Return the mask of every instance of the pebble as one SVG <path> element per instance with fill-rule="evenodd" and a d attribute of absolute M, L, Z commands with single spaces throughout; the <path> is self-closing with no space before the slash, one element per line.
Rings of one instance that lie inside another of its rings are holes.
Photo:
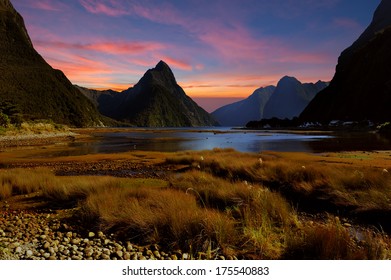
<path fill-rule="evenodd" d="M 22 211 L 9 212 L 0 212 L 0 243 L 4 248 L 0 253 L 0 258 L 44 260 L 96 260 L 100 259 L 105 260 L 141 260 L 170 259 L 174 260 L 183 259 L 192 259 L 191 255 L 180 250 L 173 252 L 163 252 L 157 244 L 152 244 L 149 246 L 138 246 L 128 241 L 124 242 L 115 239 L 114 234 L 106 235 L 101 231 L 97 232 L 89 231 L 87 239 L 73 227 L 63 223 L 55 218 L 57 214 L 52 213 L 49 220 L 47 214 L 31 213 L 26 213 Z"/>
<path fill-rule="evenodd" d="M 26 256 L 29 257 L 33 256 L 33 252 L 31 250 L 27 250 L 26 252 Z"/>

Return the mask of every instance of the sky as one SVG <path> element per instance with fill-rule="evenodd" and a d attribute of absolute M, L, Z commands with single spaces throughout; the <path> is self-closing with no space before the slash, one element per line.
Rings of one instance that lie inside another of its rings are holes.
<path fill-rule="evenodd" d="M 24 18 L 26 26 L 35 48 L 53 68 L 62 70 L 72 83 L 89 88 L 123 90 L 135 85 L 147 70 L 154 67 L 161 59 L 171 67 L 178 83 L 185 92 L 209 112 L 220 106 L 249 96 L 259 87 L 276 84 L 285 75 L 293 76 L 303 82 L 330 81 L 334 75 L 338 57 L 343 50 L 351 45 L 367 27 L 380 0 L 169 0 L 10 0 Z"/>

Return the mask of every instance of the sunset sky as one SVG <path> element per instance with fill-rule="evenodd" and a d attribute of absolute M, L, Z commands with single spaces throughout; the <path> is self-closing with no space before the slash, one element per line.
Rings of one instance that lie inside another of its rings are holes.
<path fill-rule="evenodd" d="M 256 89 L 262 86 L 273 85 L 284 75 L 294 76 L 303 82 L 330 81 L 333 75 L 339 54 L 359 36 L 370 22 L 374 11 L 381 0 L 193 0 L 178 0 L 164 1 L 144 0 L 140 1 L 130 0 L 11 0 L 24 19 L 35 48 L 54 68 L 61 69 L 74 84 L 96 89 L 125 89 L 137 83 L 147 69 L 152 68 L 162 59 L 172 68 L 178 82 L 188 94 L 209 111 L 219 106 L 248 96 Z"/>

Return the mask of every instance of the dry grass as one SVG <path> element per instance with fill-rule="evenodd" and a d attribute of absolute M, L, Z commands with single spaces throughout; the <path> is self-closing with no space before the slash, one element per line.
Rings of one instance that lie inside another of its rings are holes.
<path fill-rule="evenodd" d="M 329 155 L 322 157 L 318 156 L 316 160 L 311 156 L 306 157 L 301 154 L 301 158 L 296 155 L 291 161 L 283 154 L 251 154 L 239 153 L 229 149 L 191 153 L 178 153 L 166 160 L 171 163 L 186 164 L 190 165 L 197 169 L 232 182 L 245 180 L 253 184 L 260 184 L 280 192 L 295 204 L 301 200 L 304 207 L 306 203 L 311 207 L 318 202 L 322 202 L 326 208 L 332 209 L 347 207 L 361 210 L 382 209 L 391 210 L 391 177 L 386 168 L 381 168 L 364 165 L 346 165 L 345 161 L 331 163 Z M 383 157 L 378 163 L 387 163 Z M 328 162 L 324 163 L 324 158 L 327 158 Z M 360 163 L 362 158 L 356 158 Z"/>
<path fill-rule="evenodd" d="M 172 248 L 184 248 L 199 251 L 205 250 L 212 244 L 217 247 L 213 249 L 228 250 L 232 241 L 237 235 L 232 219 L 216 211 L 200 208 L 197 204 L 194 196 L 175 190 L 168 189 L 144 188 L 137 189 L 131 188 L 122 188 L 114 192 L 109 189 L 89 196 L 83 205 L 80 212 L 83 220 L 94 224 L 98 221 L 99 227 L 107 231 L 113 231 L 118 234 L 142 243 L 159 243 Z"/>
<path fill-rule="evenodd" d="M 49 169 L 22 170 L 24 169 L 0 170 L 0 200 L 16 194 L 22 194 L 39 191 L 45 198 L 59 206 L 80 206 L 76 218 L 81 220 L 87 225 L 131 239 L 140 243 L 158 243 L 171 249 L 189 250 L 195 257 L 201 252 L 208 252 L 208 257 L 212 258 L 216 252 L 248 259 L 278 259 L 282 258 L 309 259 L 379 259 L 390 258 L 390 240 L 385 234 L 359 229 L 359 235 L 354 228 L 346 227 L 331 213 L 328 219 L 311 223 L 301 219 L 295 208 L 312 207 L 313 212 L 327 210 L 343 213 L 360 214 L 375 210 L 389 214 L 391 197 L 391 175 L 378 166 L 388 161 L 384 158 L 372 167 L 368 164 L 350 165 L 344 157 L 342 162 L 335 161 L 337 157 L 296 155 L 290 158 L 283 154 L 251 154 L 239 153 L 231 149 L 225 150 L 217 149 L 210 151 L 165 154 L 141 152 L 115 155 L 88 156 L 85 161 L 110 160 L 128 160 L 148 164 L 166 164 L 191 167 L 189 171 L 182 173 L 174 173 L 167 181 L 154 179 L 122 179 L 110 177 L 57 177 Z M 80 156 L 72 158 L 68 161 L 81 160 Z"/>
<path fill-rule="evenodd" d="M 0 182 L 1 194 L 0 198 L 4 199 L 12 195 L 23 194 L 27 194 L 35 192 L 41 189 L 42 185 L 45 181 L 53 178 L 55 176 L 47 169 L 37 169 L 33 170 L 15 169 L 9 170 L 0 170 Z"/>
<path fill-rule="evenodd" d="M 380 234 L 368 231 L 362 231 L 361 229 L 349 228 L 344 227 L 337 217 L 330 216 L 327 222 L 323 224 L 305 224 L 299 234 L 290 235 L 287 241 L 287 249 L 284 258 L 293 259 L 306 259 L 310 260 L 317 259 L 322 259 L 326 260 L 331 259 L 389 259 L 391 255 L 390 241 L 388 237 Z"/>

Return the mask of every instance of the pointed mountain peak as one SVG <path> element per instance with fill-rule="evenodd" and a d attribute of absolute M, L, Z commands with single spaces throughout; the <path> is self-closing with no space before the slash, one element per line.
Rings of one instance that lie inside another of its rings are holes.
<path fill-rule="evenodd" d="M 168 64 L 161 60 L 155 67 L 156 68 L 149 69 L 145 74 L 143 78 L 143 82 L 146 82 L 146 80 L 151 81 L 157 82 L 161 84 L 168 85 L 176 85 L 176 80 L 174 75 Z"/>
<path fill-rule="evenodd" d="M 171 72 L 171 70 L 167 63 L 162 60 L 161 59 L 157 65 L 156 65 L 155 69 L 159 71 L 170 70 Z"/>
<path fill-rule="evenodd" d="M 167 63 L 166 64 L 163 60 L 159 60 L 161 61 L 156 65 L 154 69 L 151 69 L 157 71 L 161 73 L 168 78 L 171 78 L 175 80 L 175 77 L 171 69 Z"/>

